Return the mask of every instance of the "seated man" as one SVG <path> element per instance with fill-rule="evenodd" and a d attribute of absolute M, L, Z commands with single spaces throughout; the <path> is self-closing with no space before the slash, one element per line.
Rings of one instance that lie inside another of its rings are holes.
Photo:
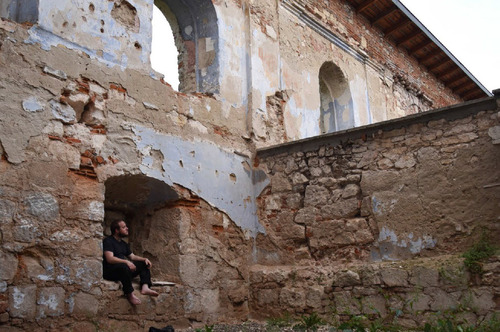
<path fill-rule="evenodd" d="M 116 220 L 111 223 L 110 227 L 112 235 L 103 239 L 103 275 L 104 279 L 115 281 L 121 281 L 124 293 L 131 304 L 136 305 L 141 303 L 140 299 L 136 297 L 133 293 L 132 279 L 138 275 L 140 276 L 141 294 L 145 295 L 158 296 L 158 293 L 150 288 L 152 286 L 150 273 L 151 263 L 148 259 L 133 254 L 130 249 L 129 245 L 121 239 L 128 236 L 128 228 L 125 222 L 121 220 Z"/>

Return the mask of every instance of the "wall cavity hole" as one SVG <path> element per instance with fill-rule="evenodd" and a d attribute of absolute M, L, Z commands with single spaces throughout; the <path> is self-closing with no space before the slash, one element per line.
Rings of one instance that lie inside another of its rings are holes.
<path fill-rule="evenodd" d="M 218 178 L 219 173 L 218 170 L 215 170 L 215 174 Z"/>
<path fill-rule="evenodd" d="M 102 27 L 100 30 L 101 33 L 104 33 L 104 29 Z"/>
<path fill-rule="evenodd" d="M 179 164 L 181 167 L 185 167 L 183 165 L 183 161 L 181 160 L 179 160 Z"/>
<path fill-rule="evenodd" d="M 95 7 L 93 3 L 90 3 L 89 8 L 90 11 L 93 12 L 95 11 Z"/>
<path fill-rule="evenodd" d="M 229 176 L 230 180 L 234 182 L 236 182 L 237 179 L 235 174 L 233 173 L 232 172 Z"/>
<path fill-rule="evenodd" d="M 68 26 L 68 22 L 66 20 L 62 25 L 63 27 L 67 27 Z"/>
<path fill-rule="evenodd" d="M 140 43 L 136 42 L 135 41 L 134 46 L 137 50 L 140 50 L 142 47 Z"/>

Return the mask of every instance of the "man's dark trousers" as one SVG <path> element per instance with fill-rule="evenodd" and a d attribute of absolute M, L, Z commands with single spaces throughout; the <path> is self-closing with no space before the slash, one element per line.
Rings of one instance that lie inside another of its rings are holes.
<path fill-rule="evenodd" d="M 152 287 L 150 271 L 146 265 L 144 261 L 131 261 L 136 267 L 136 271 L 131 271 L 129 267 L 125 263 L 113 264 L 109 264 L 105 270 L 103 274 L 104 279 L 108 280 L 117 281 L 121 281 L 124 293 L 127 295 L 133 292 L 132 279 L 139 275 L 140 277 L 140 285 L 146 284 L 150 287 Z"/>

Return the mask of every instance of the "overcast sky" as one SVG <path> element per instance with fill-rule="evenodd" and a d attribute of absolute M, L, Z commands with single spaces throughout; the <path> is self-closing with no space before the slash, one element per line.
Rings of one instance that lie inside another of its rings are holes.
<path fill-rule="evenodd" d="M 400 0 L 455 57 L 490 91 L 500 88 L 500 37 L 500 0 Z M 168 23 L 159 10 L 155 7 L 153 18 L 154 31 L 153 36 L 153 53 L 151 59 L 153 68 L 165 75 L 165 79 L 177 90 L 178 82 L 177 72 L 174 72 L 168 68 L 176 68 L 177 58 L 177 52 L 160 51 L 161 45 L 173 45 L 173 37 Z M 164 31 L 161 35 L 161 42 L 158 42 L 158 37 L 155 31 Z M 165 42 L 165 38 L 171 38 Z"/>
<path fill-rule="evenodd" d="M 455 57 L 490 91 L 500 88 L 500 39 L 498 35 L 500 31 L 500 0 L 400 0 Z"/>

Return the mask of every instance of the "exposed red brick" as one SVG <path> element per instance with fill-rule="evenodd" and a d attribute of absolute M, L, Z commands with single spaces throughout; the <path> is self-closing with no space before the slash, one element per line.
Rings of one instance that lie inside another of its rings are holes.
<path fill-rule="evenodd" d="M 101 156 L 97 156 L 96 159 L 97 163 L 100 164 L 106 164 L 106 163 L 105 159 Z"/>
<path fill-rule="evenodd" d="M 118 163 L 119 161 L 119 160 L 110 156 L 107 158 L 114 164 Z"/>
<path fill-rule="evenodd" d="M 212 225 L 212 229 L 216 232 L 222 232 L 224 231 L 224 227 L 219 225 Z"/>
<path fill-rule="evenodd" d="M 62 138 L 54 135 L 48 135 L 49 139 L 54 140 L 62 141 Z"/>
<path fill-rule="evenodd" d="M 91 151 L 87 150 L 82 154 L 82 155 L 89 158 L 93 158 L 94 156 L 94 155 Z"/>
<path fill-rule="evenodd" d="M 81 140 L 75 138 L 69 137 L 65 137 L 65 139 L 68 143 L 72 144 L 76 144 L 81 143 Z"/>
<path fill-rule="evenodd" d="M 220 135 L 220 136 L 224 136 L 229 135 L 229 131 L 225 128 L 218 126 L 214 126 L 214 133 Z"/>
<path fill-rule="evenodd" d="M 260 163 L 260 161 L 258 157 L 255 157 L 254 160 L 253 166 L 256 167 L 258 167 Z"/>
<path fill-rule="evenodd" d="M 170 87 L 172 87 L 171 84 L 170 84 L 167 82 L 162 78 L 161 77 L 160 81 L 162 84 L 167 85 Z"/>
<path fill-rule="evenodd" d="M 97 178 L 97 174 L 95 172 L 86 170 L 74 170 L 72 172 L 78 175 L 79 175 L 95 179 Z"/>
<path fill-rule="evenodd" d="M 67 96 L 63 95 L 61 95 L 59 99 L 59 102 L 63 104 L 68 104 L 68 100 Z"/>
<path fill-rule="evenodd" d="M 79 80 L 78 85 L 79 83 L 78 90 L 78 91 L 82 93 L 89 94 L 90 90 L 90 85 L 84 82 L 80 82 Z"/>
<path fill-rule="evenodd" d="M 123 93 L 127 93 L 127 91 L 124 87 L 119 84 L 111 83 L 110 85 L 110 89 L 113 89 Z"/>
<path fill-rule="evenodd" d="M 81 163 L 82 165 L 86 165 L 91 166 L 92 164 L 92 159 L 84 156 L 81 156 Z"/>

